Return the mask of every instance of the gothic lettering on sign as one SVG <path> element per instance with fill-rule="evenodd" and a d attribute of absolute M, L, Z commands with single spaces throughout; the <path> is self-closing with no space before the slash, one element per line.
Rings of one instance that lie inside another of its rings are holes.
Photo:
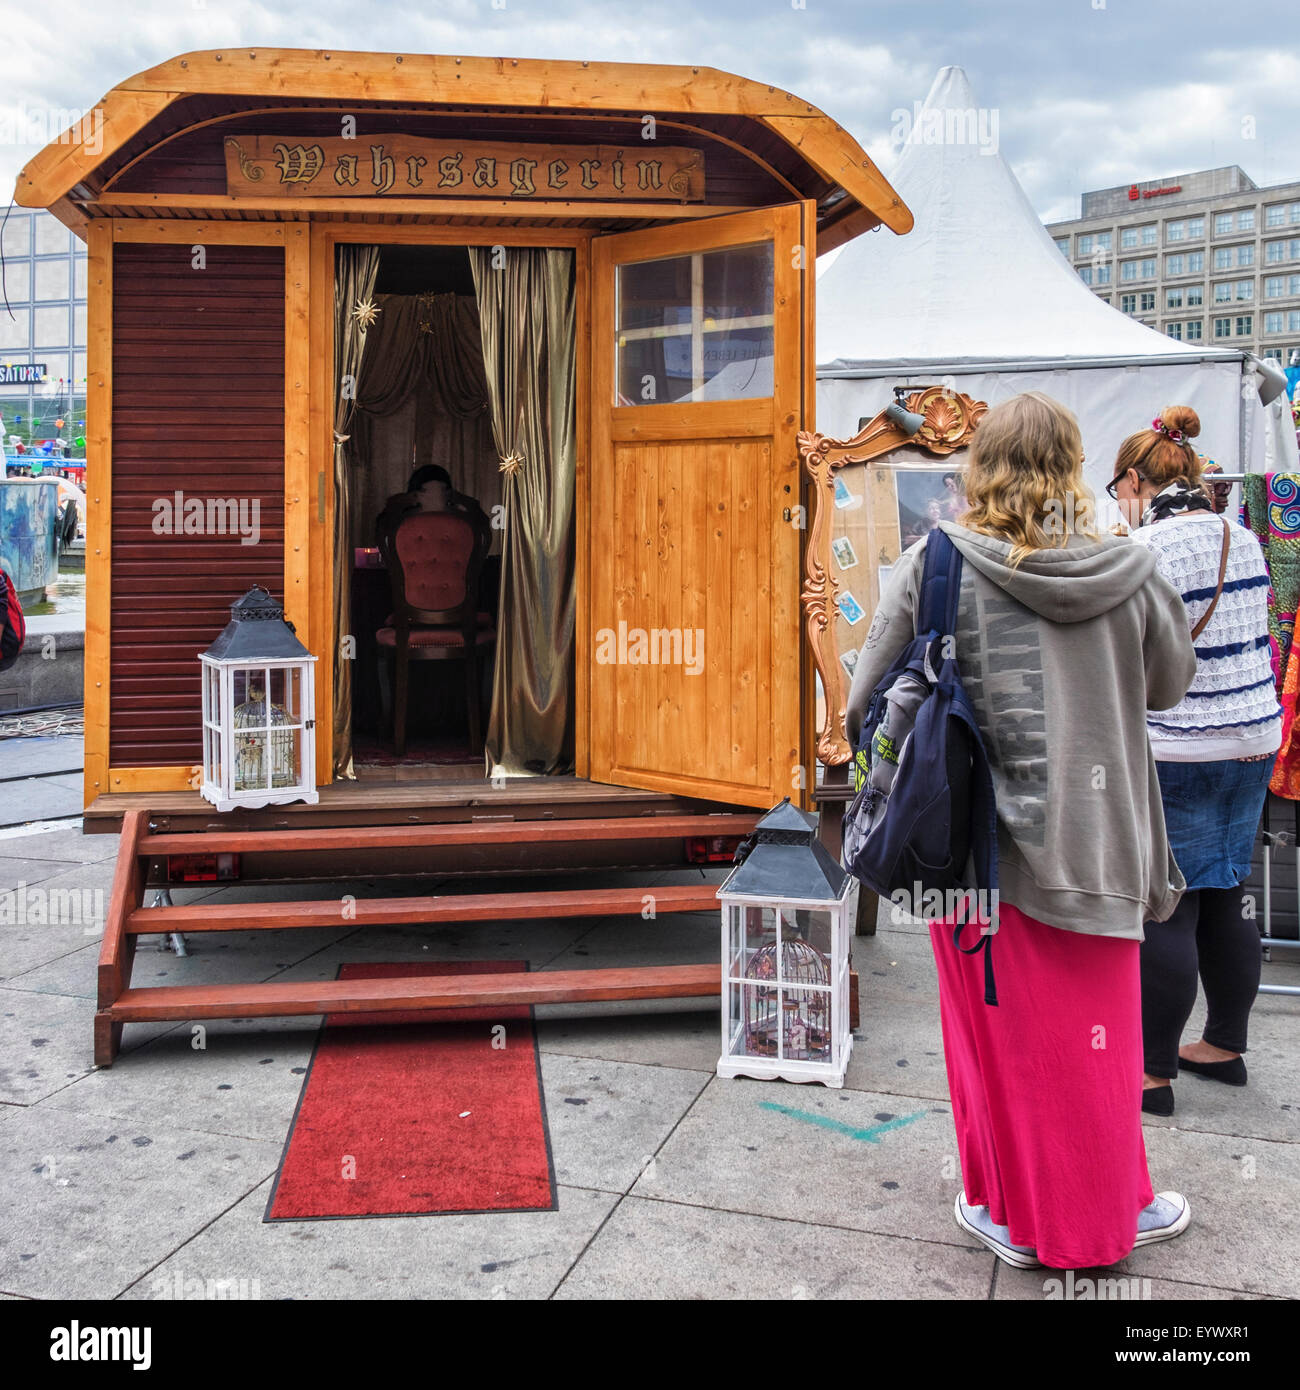
<path fill-rule="evenodd" d="M 259 136 L 226 137 L 227 192 L 232 196 L 436 197 L 497 198 L 502 200 L 573 199 L 700 201 L 704 196 L 704 152 L 686 147 L 657 147 L 653 159 L 624 159 L 624 151 L 616 147 L 436 140 L 404 135 L 376 135 L 365 138 L 359 154 L 357 141 L 335 136 L 312 141 Z"/>

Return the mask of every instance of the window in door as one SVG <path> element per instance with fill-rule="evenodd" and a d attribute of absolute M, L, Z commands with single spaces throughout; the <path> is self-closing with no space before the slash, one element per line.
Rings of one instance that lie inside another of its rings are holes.
<path fill-rule="evenodd" d="M 773 395 L 774 249 L 771 240 L 760 244 L 619 265 L 616 276 L 616 404 L 622 406 L 692 401 L 764 398 Z"/>

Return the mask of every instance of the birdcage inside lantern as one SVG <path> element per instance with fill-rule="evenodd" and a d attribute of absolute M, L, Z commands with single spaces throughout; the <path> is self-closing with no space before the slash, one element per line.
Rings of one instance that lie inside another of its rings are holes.
<path fill-rule="evenodd" d="M 222 811 L 240 807 L 253 808 L 296 801 L 318 802 L 315 784 L 314 657 L 296 638 L 292 624 L 284 620 L 282 607 L 263 586 L 255 586 L 231 607 L 231 621 L 208 650 L 201 654 L 203 725 L 203 768 L 202 795 Z"/>
<path fill-rule="evenodd" d="M 792 1081 L 819 1081 L 841 1087 L 851 1049 L 849 949 L 857 901 L 858 881 L 844 872 L 818 840 L 816 819 L 785 800 L 758 822 L 754 833 L 738 853 L 739 861 L 716 894 L 721 902 L 724 991 L 721 1054 L 717 1069 L 720 1076 L 780 1077 Z"/>

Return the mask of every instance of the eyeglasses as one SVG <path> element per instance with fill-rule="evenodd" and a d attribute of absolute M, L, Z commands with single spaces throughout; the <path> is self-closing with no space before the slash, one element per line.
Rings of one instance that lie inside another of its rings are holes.
<path fill-rule="evenodd" d="M 1127 469 L 1114 477 L 1106 486 L 1105 490 L 1112 500 L 1118 501 L 1117 490 L 1118 484 L 1127 474 L 1131 470 Z M 1141 475 L 1139 474 L 1139 479 L 1141 482 Z"/>

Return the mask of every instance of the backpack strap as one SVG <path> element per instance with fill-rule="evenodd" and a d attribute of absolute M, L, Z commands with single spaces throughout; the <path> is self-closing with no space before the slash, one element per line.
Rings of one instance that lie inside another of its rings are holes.
<path fill-rule="evenodd" d="M 928 533 L 921 591 L 921 604 L 918 632 L 934 631 L 942 635 L 952 635 L 955 629 L 960 592 L 962 556 L 946 533 L 937 526 Z"/>

